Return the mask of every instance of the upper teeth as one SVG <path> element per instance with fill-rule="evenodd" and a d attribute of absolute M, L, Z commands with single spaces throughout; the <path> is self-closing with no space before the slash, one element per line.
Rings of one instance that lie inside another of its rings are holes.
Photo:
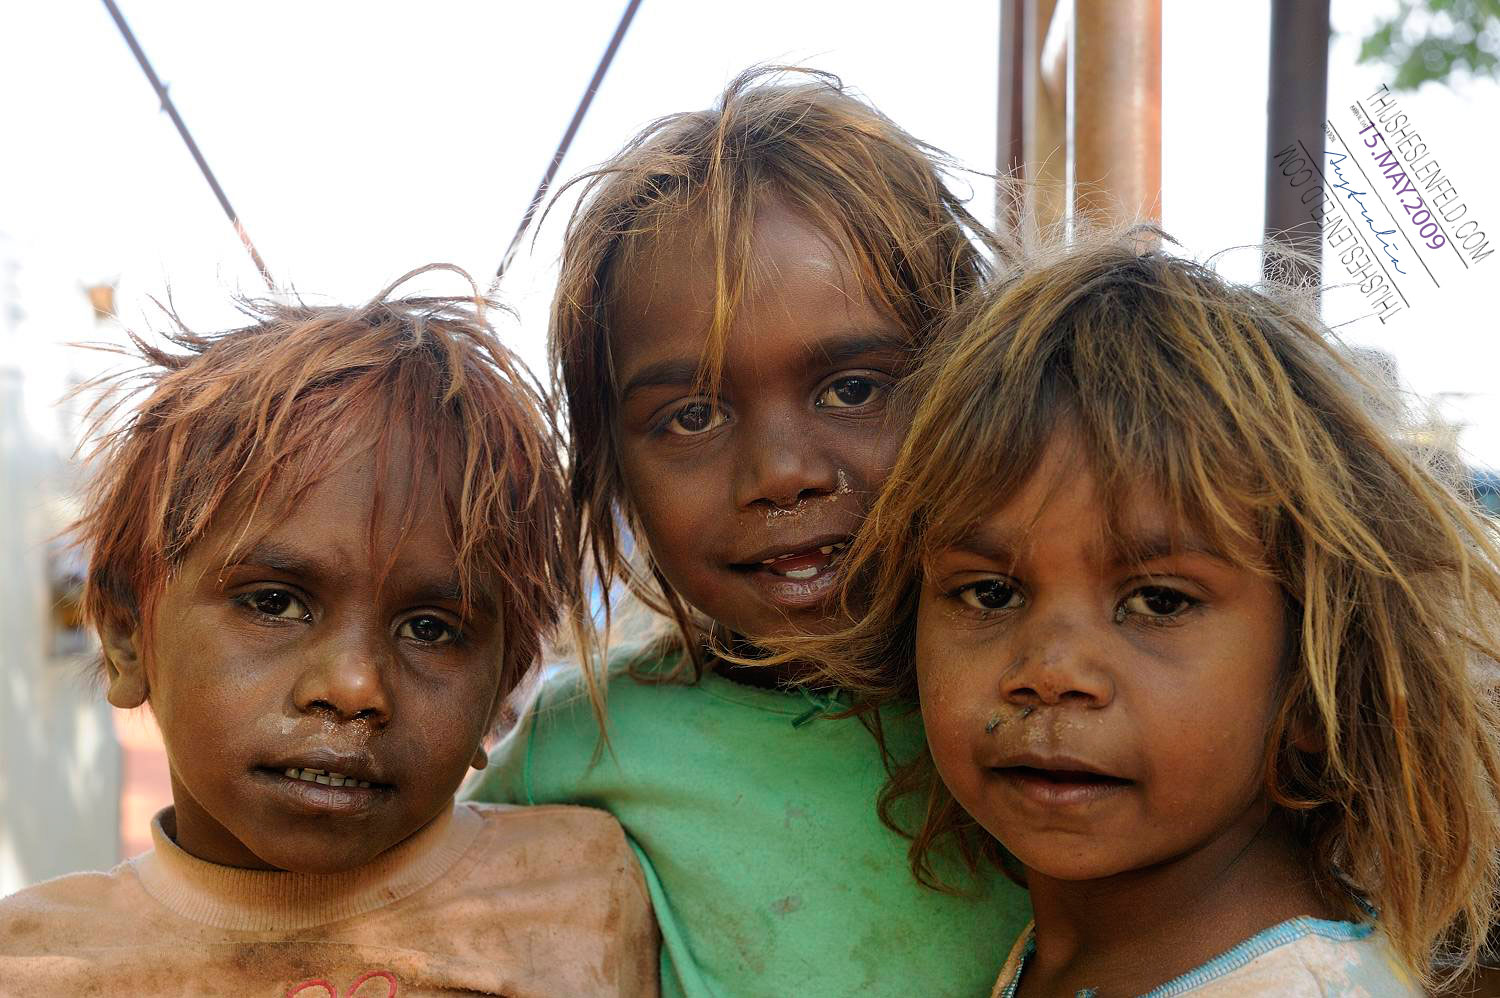
<path fill-rule="evenodd" d="M 362 788 L 367 788 L 371 786 L 370 782 L 357 780 L 344 774 L 318 769 L 309 769 L 287 768 L 284 773 L 288 778 L 337 787 L 348 786 Z"/>
<path fill-rule="evenodd" d="M 847 547 L 848 542 L 840 542 L 823 546 L 816 549 L 822 554 L 826 556 L 841 551 Z M 763 560 L 761 564 L 765 565 L 769 565 L 779 561 L 794 557 L 805 556 L 801 551 L 796 553 L 777 556 Z"/>

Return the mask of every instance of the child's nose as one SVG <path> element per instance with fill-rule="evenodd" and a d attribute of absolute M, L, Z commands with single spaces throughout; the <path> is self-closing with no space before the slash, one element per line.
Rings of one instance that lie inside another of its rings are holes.
<path fill-rule="evenodd" d="M 304 713 L 322 713 L 340 721 L 365 720 L 383 726 L 391 718 L 393 702 L 388 684 L 389 670 L 389 652 L 376 640 L 343 639 L 326 642 L 314 651 L 294 690 L 296 707 Z"/>
<path fill-rule="evenodd" d="M 788 509 L 805 500 L 833 494 L 839 487 L 838 469 L 807 434 L 800 431 L 794 419 L 771 417 L 747 422 L 745 429 L 745 447 L 736 466 L 736 501 L 741 508 L 768 507 Z"/>
<path fill-rule="evenodd" d="M 1093 627 L 1061 613 L 1022 624 L 1018 629 L 1019 653 L 1014 663 L 1002 678 L 1002 696 L 1010 703 L 1020 706 L 1065 706 L 1097 709 L 1110 705 L 1116 692 L 1107 656 L 1106 636 Z"/>

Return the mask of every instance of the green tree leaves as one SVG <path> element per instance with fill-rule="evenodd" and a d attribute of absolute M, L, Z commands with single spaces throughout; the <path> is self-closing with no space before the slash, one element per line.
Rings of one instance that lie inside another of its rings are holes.
<path fill-rule="evenodd" d="M 1382 63 L 1394 70 L 1392 90 L 1414 90 L 1428 80 L 1444 82 L 1455 72 L 1500 78 L 1500 0 L 1399 0 L 1398 10 L 1389 17 L 1381 20 L 1362 43 L 1359 58 L 1360 63 Z"/>

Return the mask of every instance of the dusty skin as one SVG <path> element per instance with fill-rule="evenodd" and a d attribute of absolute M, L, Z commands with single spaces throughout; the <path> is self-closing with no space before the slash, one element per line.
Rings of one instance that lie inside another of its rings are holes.
<path fill-rule="evenodd" d="M 904 427 L 887 412 L 888 391 L 906 358 L 908 336 L 898 323 L 873 308 L 849 267 L 819 231 L 773 200 L 757 218 L 753 232 L 753 286 L 730 331 L 717 400 L 695 390 L 715 299 L 711 258 L 695 225 L 679 224 L 652 246 L 622 286 L 611 343 L 620 389 L 620 459 L 626 491 L 667 580 L 687 602 L 739 635 L 771 635 L 795 628 L 827 627 L 827 605 L 837 580 L 832 564 L 857 528 L 871 494 L 887 473 Z"/>
<path fill-rule="evenodd" d="M 1109 535 L 1092 475 L 1082 469 L 1069 433 L 1059 432 L 1027 485 L 953 548 L 936 553 L 918 615 L 917 660 L 924 721 L 936 765 L 958 802 L 1025 865 L 1038 927 L 1039 948 L 1021 983 L 1026 998 L 1097 987 L 1105 994 L 1138 994 L 1191 969 L 1261 929 L 1300 914 L 1331 917 L 1261 793 L 1263 742 L 1284 647 L 1285 616 L 1280 588 L 1236 557 L 1208 550 L 1144 488 L 1127 498 L 1120 538 Z M 1140 966 L 1140 952 L 1157 954 L 1149 968 Z"/>

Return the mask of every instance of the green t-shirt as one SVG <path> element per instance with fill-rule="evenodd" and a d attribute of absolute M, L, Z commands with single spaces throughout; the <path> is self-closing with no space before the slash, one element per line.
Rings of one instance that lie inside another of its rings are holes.
<path fill-rule="evenodd" d="M 592 765 L 599 733 L 590 706 L 569 676 L 547 681 L 534 708 L 496 750 L 473 795 L 481 801 L 534 804 L 565 802 L 602 807 L 621 821 L 642 865 L 662 932 L 662 994 L 693 998 L 887 996 L 987 996 L 1010 945 L 1026 925 L 1031 911 L 1025 893 L 997 872 L 963 898 L 941 894 L 918 885 L 906 863 L 907 842 L 880 823 L 874 803 L 886 776 L 875 741 L 861 720 L 823 718 L 820 706 L 805 694 L 761 690 L 708 673 L 697 685 L 650 685 L 615 673 L 608 690 L 611 749 Z M 921 745 L 920 719 L 910 711 L 882 718 L 888 744 L 900 759 Z"/>

